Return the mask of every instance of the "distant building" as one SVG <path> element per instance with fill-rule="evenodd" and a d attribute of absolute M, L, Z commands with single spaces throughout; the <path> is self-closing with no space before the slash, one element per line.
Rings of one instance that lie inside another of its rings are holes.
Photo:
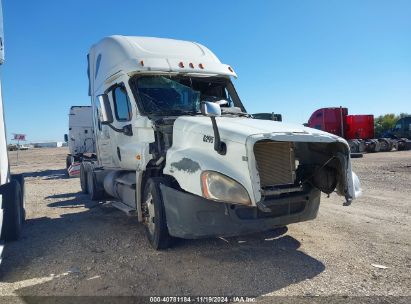
<path fill-rule="evenodd" d="M 65 146 L 65 143 L 63 142 L 35 142 L 30 144 L 35 148 L 52 148 L 61 147 Z"/>

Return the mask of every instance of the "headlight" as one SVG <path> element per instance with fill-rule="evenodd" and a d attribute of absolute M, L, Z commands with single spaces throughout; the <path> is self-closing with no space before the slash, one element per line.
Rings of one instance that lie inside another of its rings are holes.
<path fill-rule="evenodd" d="M 248 193 L 244 187 L 240 184 L 234 180 L 224 175 L 217 172 L 211 171 L 204 171 L 201 175 L 201 179 L 203 196 L 209 199 L 219 201 L 231 203 L 238 204 L 250 205 L 251 203 Z"/>

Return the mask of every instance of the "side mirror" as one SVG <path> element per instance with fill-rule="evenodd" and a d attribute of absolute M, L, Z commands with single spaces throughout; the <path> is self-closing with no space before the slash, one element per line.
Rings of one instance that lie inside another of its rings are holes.
<path fill-rule="evenodd" d="M 225 155 L 227 150 L 227 148 L 225 143 L 221 141 L 216 119 L 217 116 L 221 116 L 221 109 L 219 104 L 211 102 L 205 101 L 201 103 L 201 113 L 206 116 L 210 117 L 212 124 L 214 135 L 214 150 L 221 155 Z"/>
<path fill-rule="evenodd" d="M 108 95 L 107 94 L 103 94 L 97 96 L 101 114 L 100 120 L 102 124 L 109 124 L 113 123 L 114 119 L 113 120 L 113 115 L 108 97 Z"/>
<path fill-rule="evenodd" d="M 68 142 L 68 134 L 64 134 L 64 141 L 67 142 Z"/>
<path fill-rule="evenodd" d="M 213 117 L 221 116 L 221 109 L 219 104 L 211 102 L 206 101 L 201 103 L 201 113 L 206 116 Z"/>

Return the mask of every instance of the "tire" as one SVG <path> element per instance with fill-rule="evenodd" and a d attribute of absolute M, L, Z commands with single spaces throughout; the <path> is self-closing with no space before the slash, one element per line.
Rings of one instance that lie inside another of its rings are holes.
<path fill-rule="evenodd" d="M 403 138 L 402 138 L 398 140 L 397 143 L 397 148 L 398 146 L 397 150 L 399 151 L 402 151 L 407 150 L 407 139 Z"/>
<path fill-rule="evenodd" d="M 357 152 L 362 153 L 366 152 L 366 148 L 365 141 L 363 140 L 359 140 L 359 151 Z"/>
<path fill-rule="evenodd" d="M 391 151 L 392 148 L 392 144 L 390 140 L 385 138 L 382 138 L 378 139 L 378 140 L 380 144 L 380 151 L 383 152 L 387 152 Z"/>
<path fill-rule="evenodd" d="M 381 148 L 381 144 L 380 143 L 378 140 L 375 140 L 375 148 L 374 152 L 380 152 Z"/>
<path fill-rule="evenodd" d="M 88 163 L 84 162 L 82 162 L 80 166 L 80 184 L 82 193 L 87 194 L 88 192 L 87 178 L 88 166 L 89 168 Z"/>
<path fill-rule="evenodd" d="M 160 184 L 169 184 L 165 178 L 157 177 L 148 179 L 145 185 L 142 204 L 143 212 L 143 220 L 147 238 L 151 246 L 156 250 L 167 249 L 171 244 L 172 238 L 169 234 L 166 219 L 164 205 L 160 188 Z"/>
<path fill-rule="evenodd" d="M 288 228 L 287 226 L 283 226 L 281 227 L 277 227 L 272 230 L 272 232 L 276 233 L 277 236 L 279 236 L 283 235 L 288 232 Z"/>
<path fill-rule="evenodd" d="M 22 194 L 21 206 L 20 207 L 21 209 L 22 220 L 23 224 L 26 218 L 26 214 L 25 207 L 26 203 L 25 186 L 25 182 L 23 174 L 14 174 L 16 175 L 12 175 L 11 178 L 12 179 L 16 180 L 20 185 L 20 187 Z"/>
<path fill-rule="evenodd" d="M 8 242 L 17 240 L 21 234 L 23 223 L 23 218 L 22 209 L 23 201 L 22 190 L 19 182 L 14 178 L 5 188 L 3 194 L 3 207 L 4 211 L 3 224 L 1 233 L 1 237 L 4 241 Z"/>
<path fill-rule="evenodd" d="M 90 199 L 94 201 L 102 199 L 104 196 L 104 191 L 98 187 L 97 182 L 95 175 L 94 168 L 93 164 L 89 163 L 88 165 L 87 176 L 87 189 L 89 196 Z"/>
<path fill-rule="evenodd" d="M 352 158 L 362 158 L 363 157 L 363 153 L 351 153 L 350 156 Z"/>
<path fill-rule="evenodd" d="M 350 141 L 349 144 L 351 153 L 358 153 L 359 151 L 359 143 L 356 141 Z"/>

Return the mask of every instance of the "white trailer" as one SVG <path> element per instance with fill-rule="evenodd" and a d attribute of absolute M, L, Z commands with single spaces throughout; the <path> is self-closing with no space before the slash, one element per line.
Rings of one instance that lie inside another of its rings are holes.
<path fill-rule="evenodd" d="M 69 114 L 69 133 L 64 136 L 69 148 L 69 153 L 66 159 L 66 168 L 70 177 L 79 176 L 80 164 L 83 160 L 95 160 L 95 142 L 93 133 L 92 106 L 71 106 Z"/>
<path fill-rule="evenodd" d="M 7 148 L 6 134 L 1 85 L 1 80 L 0 83 L 0 207 L 1 205 L 0 214 L 0 262 L 1 260 L 1 255 L 5 241 L 13 241 L 19 238 L 25 218 L 24 201 L 24 179 L 22 175 L 11 175 Z M 3 27 L 2 4 L 0 0 L 0 65 L 4 64 L 4 48 Z"/>
<path fill-rule="evenodd" d="M 350 150 L 346 141 L 334 135 L 306 127 L 274 121 L 253 119 L 241 101 L 231 80 L 236 74 L 231 66 L 222 63 L 209 49 L 198 43 L 168 39 L 141 37 L 110 36 L 92 46 L 88 55 L 89 94 L 92 104 L 97 156 L 96 162 L 82 162 L 80 179 L 82 189 L 94 200 L 108 199 L 115 200 L 114 206 L 135 215 L 145 226 L 148 240 L 155 249 L 168 247 L 173 237 L 194 238 L 217 236 L 230 236 L 267 230 L 315 218 L 319 209 L 321 191 L 329 194 L 334 191 L 345 198 L 344 204 L 349 205 L 361 192 L 359 181 L 351 169 Z"/>

